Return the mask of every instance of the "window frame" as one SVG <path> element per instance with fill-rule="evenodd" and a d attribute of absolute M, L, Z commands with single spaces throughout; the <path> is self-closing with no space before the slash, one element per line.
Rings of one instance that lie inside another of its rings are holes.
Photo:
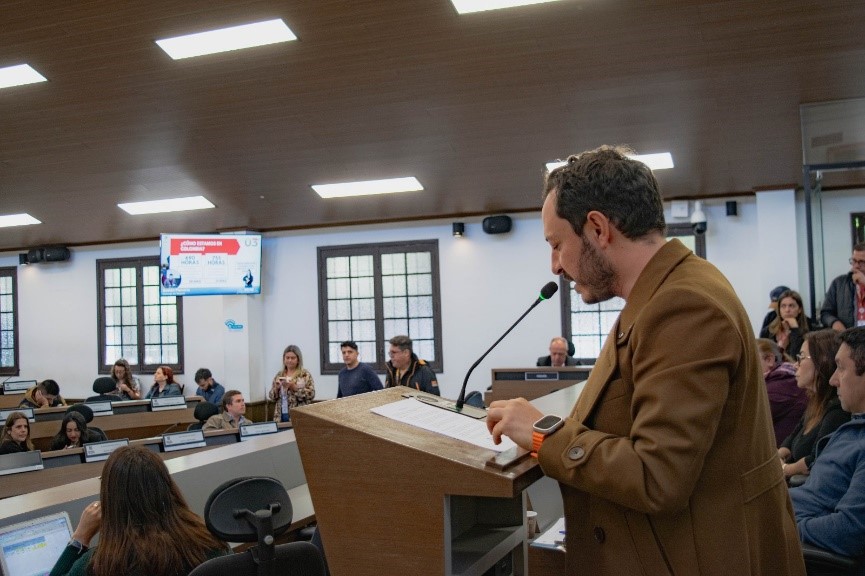
<path fill-rule="evenodd" d="M 176 295 L 177 337 L 177 345 L 178 363 L 163 363 L 151 365 L 143 363 L 145 356 L 144 297 L 143 268 L 152 266 L 158 269 L 160 265 L 159 255 L 138 257 L 107 259 L 96 260 L 97 291 L 98 352 L 97 360 L 98 374 L 109 374 L 116 358 L 108 363 L 103 363 L 103 355 L 105 350 L 106 328 L 104 271 L 109 269 L 134 267 L 136 271 L 136 280 L 137 356 L 137 364 L 131 365 L 139 374 L 152 374 L 161 365 L 169 366 L 175 374 L 182 374 L 184 370 L 183 298 Z"/>
<path fill-rule="evenodd" d="M 560 305 L 561 325 L 562 333 L 569 342 L 572 342 L 573 338 L 571 319 L 572 305 L 572 298 L 577 297 L 575 292 L 571 287 L 569 282 L 560 276 L 560 283 L 559 287 L 563 297 L 560 298 Z M 705 234 L 696 234 L 690 223 L 675 223 L 667 225 L 666 238 L 668 239 L 687 236 L 694 238 L 695 249 L 694 253 L 698 256 L 705 259 L 706 253 L 705 238 Z M 596 358 L 589 357 L 579 358 L 585 360 L 596 360 Z"/>
<path fill-rule="evenodd" d="M 373 270 L 375 322 L 376 341 L 375 345 L 377 362 L 363 361 L 371 366 L 379 374 L 385 373 L 389 343 L 384 338 L 384 322 L 381 257 L 385 254 L 416 252 L 430 252 L 433 317 L 433 343 L 436 359 L 427 363 L 437 373 L 442 373 L 444 364 L 443 358 L 440 275 L 438 239 L 391 242 L 328 246 L 318 246 L 317 251 L 319 290 L 319 342 L 321 375 L 337 374 L 345 365 L 341 362 L 335 363 L 329 362 L 329 314 L 327 280 L 327 259 L 336 257 L 373 256 Z"/>
<path fill-rule="evenodd" d="M 0 267 L 0 277 L 10 277 L 12 282 L 12 294 L 13 308 L 12 312 L 13 324 L 12 332 L 13 336 L 13 365 L 4 367 L 0 365 L 0 376 L 16 376 L 20 375 L 20 345 L 19 322 L 19 313 L 17 275 L 17 268 L 13 266 L 9 267 Z"/>

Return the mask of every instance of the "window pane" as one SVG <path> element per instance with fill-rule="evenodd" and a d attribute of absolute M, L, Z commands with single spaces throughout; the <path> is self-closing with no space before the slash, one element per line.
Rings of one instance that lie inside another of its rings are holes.
<path fill-rule="evenodd" d="M 136 305 L 137 301 L 136 292 L 136 288 L 132 287 L 127 288 L 121 288 L 121 304 L 125 306 Z"/>
<path fill-rule="evenodd" d="M 116 288 L 105 289 L 105 304 L 108 306 L 118 306 L 120 303 L 120 289 Z"/>
<path fill-rule="evenodd" d="M 408 274 L 421 273 L 427 273 L 431 271 L 431 255 L 427 252 L 422 253 L 412 253 L 406 254 L 406 259 L 407 263 L 406 270 Z"/>
<path fill-rule="evenodd" d="M 413 340 L 413 348 L 418 357 L 430 362 L 435 361 L 435 353 L 433 341 Z"/>
<path fill-rule="evenodd" d="M 177 323 L 176 306 L 172 305 L 165 305 L 165 304 L 160 307 L 161 309 L 161 318 L 163 323 L 173 324 Z"/>
<path fill-rule="evenodd" d="M 352 303 L 352 317 L 356 319 L 370 319 L 375 317 L 375 303 L 373 299 L 366 299 L 364 300 L 354 300 Z"/>
<path fill-rule="evenodd" d="M 351 293 L 353 297 L 366 298 L 371 298 L 374 294 L 374 285 L 373 278 L 369 277 L 363 277 L 361 278 L 356 278 L 352 279 Z"/>
<path fill-rule="evenodd" d="M 13 330 L 14 326 L 14 318 L 13 314 L 9 313 L 0 314 L 0 329 L 5 330 Z"/>
<path fill-rule="evenodd" d="M 375 321 L 357 321 L 352 323 L 352 332 L 355 341 L 359 342 L 364 340 L 367 341 L 374 341 L 375 335 Z"/>
<path fill-rule="evenodd" d="M 123 325 L 129 326 L 133 326 L 137 325 L 137 309 L 133 307 L 126 307 L 121 309 L 117 309 L 122 311 L 122 321 Z"/>
<path fill-rule="evenodd" d="M 103 274 L 104 282 L 104 286 L 109 287 L 115 287 L 119 286 L 120 282 L 120 269 L 106 269 Z"/>
<path fill-rule="evenodd" d="M 328 258 L 327 273 L 327 277 L 329 278 L 348 277 L 350 269 L 349 266 L 349 258 L 346 257 Z"/>
<path fill-rule="evenodd" d="M 351 257 L 351 267 L 352 275 L 358 277 L 369 276 L 373 276 L 373 257 L 370 255 L 366 255 L 362 256 L 355 256 Z"/>
<path fill-rule="evenodd" d="M 404 319 L 398 319 L 394 320 L 384 320 L 385 340 L 386 341 L 395 336 L 400 335 L 409 335 L 408 322 Z"/>
<path fill-rule="evenodd" d="M 136 268 L 122 268 L 120 271 L 120 286 L 135 286 L 137 283 L 136 272 Z"/>

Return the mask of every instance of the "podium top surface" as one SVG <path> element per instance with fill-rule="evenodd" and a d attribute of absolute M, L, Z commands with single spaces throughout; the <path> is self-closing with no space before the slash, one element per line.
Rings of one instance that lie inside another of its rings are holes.
<path fill-rule="evenodd" d="M 487 485 L 498 483 L 504 492 L 517 493 L 544 475 L 535 459 L 528 457 L 517 457 L 514 464 L 502 468 L 487 463 L 500 453 L 476 445 L 391 419 L 371 412 L 373 408 L 404 399 L 403 393 L 410 390 L 402 386 L 319 403 L 292 409 L 292 415 L 299 444 L 303 453 L 305 440 L 312 448 L 323 447 L 335 433 L 349 442 L 348 434 L 365 436 L 368 440 L 358 444 L 367 446 L 376 441 L 382 442 L 380 450 L 388 454 L 409 454 L 418 465 L 448 468 L 469 485 L 474 479 Z M 517 448 L 520 455 L 526 452 Z"/>

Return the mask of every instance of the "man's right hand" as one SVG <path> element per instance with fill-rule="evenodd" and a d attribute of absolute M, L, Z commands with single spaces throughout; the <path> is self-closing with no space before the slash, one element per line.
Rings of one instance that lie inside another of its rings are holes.
<path fill-rule="evenodd" d="M 845 330 L 846 326 L 840 321 L 836 320 L 831 326 L 833 330 L 838 331 L 840 332 Z"/>

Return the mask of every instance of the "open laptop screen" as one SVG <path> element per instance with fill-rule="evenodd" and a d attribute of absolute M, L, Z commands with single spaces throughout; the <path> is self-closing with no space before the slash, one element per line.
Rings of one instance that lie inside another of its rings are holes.
<path fill-rule="evenodd" d="M 65 548 L 71 536 L 71 524 L 67 512 L 60 512 L 21 523 L 0 528 L 0 565 L 5 576 L 33 576 L 48 575 Z"/>

